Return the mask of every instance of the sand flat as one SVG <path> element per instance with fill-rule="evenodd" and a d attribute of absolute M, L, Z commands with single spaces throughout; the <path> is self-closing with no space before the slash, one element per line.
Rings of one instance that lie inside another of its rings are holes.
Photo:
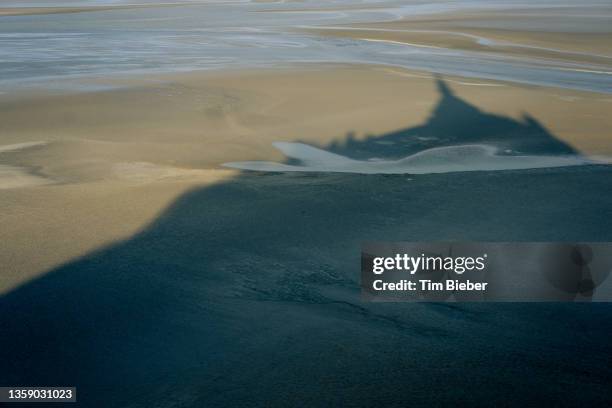
<path fill-rule="evenodd" d="M 92 87 L 75 89 L 55 75 L 49 82 L 56 89 L 0 93 L 0 184 L 3 168 L 12 185 L 0 191 L 0 294 L 3 314 L 0 355 L 7 384 L 71 384 L 78 387 L 80 403 L 87 406 L 185 406 L 358 405 L 431 405 L 433 389 L 437 405 L 482 405 L 482 401 L 520 406 L 527 400 L 557 405 L 610 404 L 610 396 L 602 385 L 610 376 L 610 308 L 605 305 L 439 303 L 405 305 L 365 301 L 359 294 L 359 245 L 365 241 L 612 242 L 612 166 L 589 163 L 589 157 L 612 157 L 612 89 L 607 76 L 559 71 L 579 57 L 526 48 L 482 44 L 471 30 L 502 30 L 502 41 L 518 41 L 519 29 L 508 27 L 479 14 L 474 21 L 437 25 L 421 17 L 423 27 L 402 28 L 406 20 L 385 24 L 386 31 L 364 25 L 356 38 L 450 48 L 441 54 L 400 46 L 308 36 L 268 49 L 275 58 L 289 48 L 301 56 L 351 54 L 344 61 L 375 61 L 381 65 L 339 65 L 305 64 L 274 69 L 228 71 L 222 62 L 215 71 L 160 75 L 147 73 L 119 78 L 112 74 L 150 54 L 151 46 L 129 47 L 134 20 L 124 21 L 123 35 L 114 38 L 115 24 L 80 40 L 62 34 L 64 16 L 43 18 L 57 27 L 66 60 L 48 65 L 69 77 L 84 59 L 103 57 L 90 38 L 108 39 L 126 46 L 130 58 L 110 58 L 114 69 L 104 68 L 78 80 Z M 46 41 L 15 38 L 13 50 L 26 56 L 14 71 L 32 79 L 31 61 L 46 62 Z M 236 28 L 249 45 L 237 48 L 266 59 L 265 49 L 247 24 Z M 141 39 L 165 38 L 161 44 L 179 44 L 182 37 L 152 28 L 148 18 Z M 442 76 L 397 66 L 424 55 L 420 68 L 473 76 Z M 192 24 L 218 20 L 233 27 L 243 17 L 194 14 Z M 189 66 L 178 49 L 161 47 L 172 68 Z M 571 290 L 561 296 L 567 302 L 600 299 L 601 286 L 595 296 Z M 503 80 L 595 90 L 588 92 L 481 79 L 494 76 Z M 39 18 L 0 18 L 10 27 L 28 19 L 36 32 Z M 243 172 L 222 167 L 225 162 L 256 163 Z M 53 181 L 49 184 L 24 183 L 24 174 Z M 554 167 L 552 160 L 579 160 L 573 166 Z M 563 39 L 551 38 L 544 47 L 561 47 Z M 583 269 L 578 277 L 582 286 L 592 269 Z M 74 15 L 74 19 L 97 20 L 97 15 Z M 511 166 L 507 161 L 527 159 L 529 163 Z M 196 59 L 210 55 L 195 47 Z M 169 25 L 187 29 L 183 19 Z M 551 58 L 532 71 L 527 66 Z M 271 39 L 286 38 L 281 29 Z M 215 28 L 194 38 L 211 36 Z M 582 59 L 581 64 L 606 64 Z M 350 17 L 348 9 L 334 14 Z"/>
<path fill-rule="evenodd" d="M 339 27 L 323 29 L 311 29 L 307 31 L 324 35 L 409 45 L 418 47 L 454 49 L 495 53 L 506 55 L 546 58 L 552 63 L 556 60 L 563 62 L 589 63 L 602 65 L 602 70 L 612 69 L 612 56 L 609 35 L 592 34 L 576 35 L 544 33 L 529 35 L 504 30 L 437 26 L 433 27 L 412 24 L 408 23 L 404 25 L 389 23 L 376 26 L 356 27 Z"/>
<path fill-rule="evenodd" d="M 509 10 L 503 13 L 483 10 L 470 12 L 449 12 L 428 16 L 413 16 L 394 21 L 350 24 L 309 29 L 308 31 L 319 34 L 359 39 L 369 39 L 432 47 L 497 53 L 509 55 L 544 58 L 553 60 L 600 64 L 608 67 L 612 66 L 612 45 L 610 25 L 611 16 L 609 8 L 602 9 L 601 15 L 567 15 L 564 9 L 545 9 L 540 12 L 536 9 L 517 9 Z"/>
<path fill-rule="evenodd" d="M 316 146 L 328 146 L 331 142 L 343 143 L 420 125 L 429 119 L 441 97 L 432 74 L 390 67 L 347 65 L 313 65 L 294 69 L 149 76 L 146 80 L 126 79 L 116 82 L 117 89 L 106 91 L 51 94 L 0 95 L 0 128 L 3 146 L 43 141 L 47 144 L 0 153 L 1 165 L 22 168 L 36 168 L 42 178 L 56 180 L 57 184 L 5 189 L 0 197 L 0 211 L 2 220 L 0 261 L 11 267 L 3 272 L 2 291 L 7 291 L 63 263 L 108 244 L 135 234 L 153 220 L 178 197 L 189 190 L 232 180 L 238 172 L 220 167 L 227 162 L 258 160 L 282 161 L 285 157 L 272 146 L 276 141 L 301 142 Z M 456 96 L 476 109 L 523 123 L 525 112 L 557 139 L 588 155 L 611 155 L 612 99 L 608 95 L 551 88 L 519 86 L 501 82 L 453 77 L 444 79 Z"/>

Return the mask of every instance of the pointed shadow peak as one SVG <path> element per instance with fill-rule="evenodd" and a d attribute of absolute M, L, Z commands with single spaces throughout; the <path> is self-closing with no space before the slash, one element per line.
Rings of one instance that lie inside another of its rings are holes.
<path fill-rule="evenodd" d="M 440 94 L 444 97 L 453 97 L 455 96 L 452 90 L 448 85 L 441 75 L 437 74 L 435 76 L 436 85 Z"/>
<path fill-rule="evenodd" d="M 531 127 L 537 128 L 545 131 L 545 127 L 541 124 L 542 123 L 528 113 L 523 111 L 522 115 L 522 119 L 525 124 Z"/>
<path fill-rule="evenodd" d="M 318 147 L 343 156 L 358 160 L 381 159 L 399 159 L 418 152 L 433 148 L 471 144 L 481 144 L 494 146 L 498 148 L 528 154 L 552 155 L 559 154 L 577 154 L 572 147 L 557 137 L 533 116 L 525 112 L 518 118 L 489 112 L 480 108 L 463 98 L 461 94 L 456 92 L 442 76 L 436 75 L 434 81 L 439 99 L 432 108 L 426 121 L 413 126 L 378 135 L 369 135 L 357 138 L 355 132 L 348 132 L 342 140 Z"/>

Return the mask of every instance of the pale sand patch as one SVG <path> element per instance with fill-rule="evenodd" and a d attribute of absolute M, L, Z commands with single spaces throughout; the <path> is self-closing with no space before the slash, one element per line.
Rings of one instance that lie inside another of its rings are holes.
<path fill-rule="evenodd" d="M 16 166 L 10 166 L 2 164 L 2 156 L 0 156 L 0 190 L 15 188 L 36 186 L 49 184 L 53 181 L 35 174 L 34 174 L 27 168 Z M 47 143 L 43 142 L 25 142 L 15 144 L 0 146 L 0 155 L 4 153 L 17 151 L 34 147 L 43 146 Z"/>
<path fill-rule="evenodd" d="M 11 152 L 37 146 L 42 146 L 46 144 L 46 142 L 42 141 L 39 141 L 35 142 L 26 142 L 0 146 L 0 153 Z"/>
<path fill-rule="evenodd" d="M 187 191 L 229 181 L 239 173 L 219 167 L 226 162 L 257 160 L 283 161 L 284 157 L 271 144 L 276 141 L 299 141 L 320 146 L 345 139 L 349 133 L 356 139 L 419 125 L 426 121 L 439 98 L 433 77 L 427 73 L 386 67 L 342 66 L 313 66 L 299 69 L 220 73 L 195 73 L 119 81 L 121 89 L 73 94 L 0 95 L 0 143 L 4 145 L 46 140 L 48 144 L 1 154 L 2 165 L 37 169 L 43 175 L 62 184 L 4 190 L 0 196 L 0 262 L 3 266 L 0 291 L 6 291 L 59 265 L 96 249 L 129 237 L 151 222 L 178 197 Z M 460 78 L 445 78 L 457 96 L 485 111 L 518 119 L 526 111 L 557 137 L 569 143 L 583 153 L 611 155 L 612 99 L 602 94 L 516 85 L 491 81 Z"/>
<path fill-rule="evenodd" d="M 190 169 L 159 165 L 147 162 L 127 162 L 125 163 L 119 163 L 113 166 L 114 173 L 117 179 L 135 182 L 144 183 L 167 180 L 181 180 L 216 181 L 224 179 L 236 174 L 235 172 L 230 172 L 223 170 L 218 170 Z"/>
<path fill-rule="evenodd" d="M 26 169 L 18 167 L 2 165 L 0 163 L 0 190 L 24 187 L 29 187 L 41 185 L 50 184 L 52 181 L 42 177 L 29 173 Z"/>

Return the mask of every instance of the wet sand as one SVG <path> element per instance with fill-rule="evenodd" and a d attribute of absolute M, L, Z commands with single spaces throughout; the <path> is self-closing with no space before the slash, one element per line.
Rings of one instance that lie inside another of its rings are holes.
<path fill-rule="evenodd" d="M 94 12 L 118 10 L 124 10 L 137 9 L 151 7 L 170 7 L 180 5 L 185 5 L 177 2 L 176 4 L 157 4 L 149 5 L 143 4 L 121 5 L 99 6 L 73 7 L 63 6 L 65 7 L 0 7 L 0 17 L 5 16 L 18 16 L 37 15 L 60 14 L 66 14 L 90 12 Z"/>
<path fill-rule="evenodd" d="M 9 16 L 32 15 L 57 14 L 66 13 L 74 13 L 95 11 L 99 11 L 110 10 L 114 8 L 108 7 L 39 7 L 27 7 L 25 8 L 0 8 L 0 16 Z"/>
<path fill-rule="evenodd" d="M 331 27 L 312 28 L 306 31 L 322 35 L 411 45 L 415 46 L 473 51 L 512 56 L 541 58 L 552 64 L 556 61 L 594 64 L 599 65 L 602 71 L 612 71 L 612 38 L 609 26 L 609 8 L 603 8 L 604 12 L 598 19 L 596 14 L 574 15 L 570 17 L 564 9 L 527 10 L 513 9 L 502 13 L 490 11 L 441 13 L 431 16 L 420 16 L 408 17 L 395 21 L 339 25 Z"/>

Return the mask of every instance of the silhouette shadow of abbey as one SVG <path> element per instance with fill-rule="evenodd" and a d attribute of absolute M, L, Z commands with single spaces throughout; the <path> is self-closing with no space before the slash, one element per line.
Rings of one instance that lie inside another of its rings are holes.
<path fill-rule="evenodd" d="M 398 159 L 429 148 L 467 144 L 488 144 L 498 146 L 501 152 L 507 151 L 516 154 L 557 155 L 577 153 L 573 148 L 553 135 L 541 124 L 528 114 L 524 114 L 521 122 L 511 118 L 484 112 L 466 101 L 456 96 L 446 82 L 439 78 L 436 82 L 440 97 L 427 122 L 422 125 L 400 130 L 379 136 L 372 136 L 364 140 L 357 140 L 350 137 L 342 143 L 332 143 L 329 147 L 330 151 L 357 159 L 364 159 L 375 157 Z"/>
<path fill-rule="evenodd" d="M 589 403 L 606 405 L 612 402 L 604 384 L 610 376 L 612 309 L 606 304 L 391 304 L 362 302 L 359 296 L 359 246 L 365 240 L 406 241 L 448 240 L 521 241 L 612 241 L 612 171 L 606 166 L 585 166 L 570 168 L 432 175 L 276 174 L 243 173 L 237 178 L 185 193 L 142 232 L 59 267 L 3 296 L 0 300 L 0 385 L 76 386 L 81 407 L 318 406 L 422 406 L 434 400 L 439 404 L 504 405 L 540 404 L 565 406 Z M 515 151 L 568 153 L 572 151 L 531 118 L 523 122 L 481 112 L 456 96 L 440 81 L 441 100 L 427 124 L 378 137 L 329 146 L 329 150 L 355 157 L 400 155 L 439 143 L 504 142 Z"/>

